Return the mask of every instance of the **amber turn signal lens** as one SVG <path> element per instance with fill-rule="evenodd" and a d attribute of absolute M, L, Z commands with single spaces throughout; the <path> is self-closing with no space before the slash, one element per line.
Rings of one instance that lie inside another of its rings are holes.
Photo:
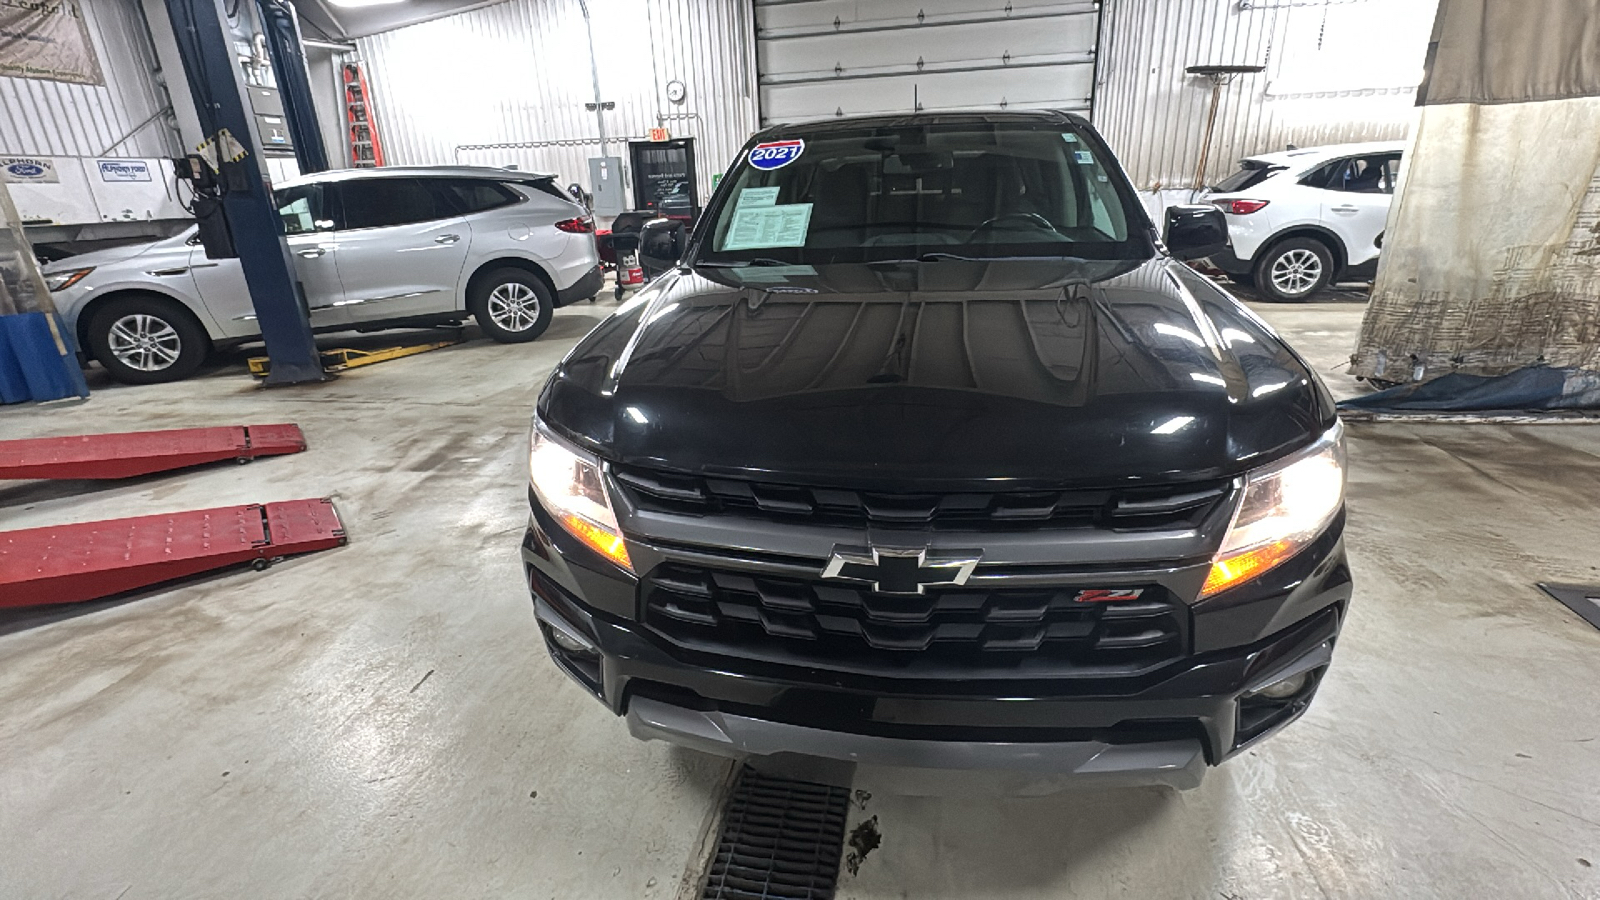
<path fill-rule="evenodd" d="M 1201 598 L 1209 597 L 1234 585 L 1248 580 L 1288 559 L 1298 549 L 1292 541 L 1280 540 L 1233 556 L 1214 561 L 1201 592 Z"/>
<path fill-rule="evenodd" d="M 631 571 L 631 562 L 622 536 L 571 513 L 562 516 L 562 524 L 570 533 L 589 547 L 625 569 Z"/>

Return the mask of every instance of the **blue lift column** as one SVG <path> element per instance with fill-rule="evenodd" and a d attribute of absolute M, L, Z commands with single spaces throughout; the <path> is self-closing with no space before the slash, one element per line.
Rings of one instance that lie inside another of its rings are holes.
<path fill-rule="evenodd" d="M 219 147 L 222 206 L 271 362 L 268 386 L 327 380 L 313 339 L 307 307 L 299 291 L 291 259 L 262 168 L 262 155 L 233 47 L 234 37 L 227 24 L 221 0 L 165 0 L 201 127 L 210 140 L 225 128 L 248 152 L 239 162 L 230 162 Z"/>
<path fill-rule="evenodd" d="M 293 140 L 298 167 L 302 175 L 327 171 L 330 167 L 314 107 L 306 62 L 302 47 L 298 18 L 293 6 L 286 0 L 257 0 L 259 19 L 267 40 L 268 50 L 283 105 L 288 128 Z"/>

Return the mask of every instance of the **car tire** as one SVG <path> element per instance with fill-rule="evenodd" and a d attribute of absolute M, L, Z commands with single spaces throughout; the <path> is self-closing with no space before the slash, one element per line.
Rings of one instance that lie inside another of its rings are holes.
<path fill-rule="evenodd" d="M 549 290 L 539 278 L 526 270 L 515 268 L 502 268 L 489 273 L 479 280 L 469 298 L 469 307 L 481 330 L 495 341 L 503 343 L 521 343 L 535 340 L 549 327 L 553 314 L 554 303 Z"/>
<path fill-rule="evenodd" d="M 164 297 L 149 295 L 132 295 L 111 300 L 94 312 L 86 328 L 86 342 L 89 354 L 103 366 L 114 380 L 128 384 L 154 384 L 181 380 L 193 374 L 210 354 L 211 342 L 204 329 L 191 312 L 180 303 Z"/>
<path fill-rule="evenodd" d="M 1264 298 L 1281 302 L 1302 302 L 1319 292 L 1331 282 L 1334 267 L 1333 254 L 1325 244 L 1312 238 L 1292 238 L 1275 244 L 1257 260 L 1253 273 L 1256 288 Z"/>

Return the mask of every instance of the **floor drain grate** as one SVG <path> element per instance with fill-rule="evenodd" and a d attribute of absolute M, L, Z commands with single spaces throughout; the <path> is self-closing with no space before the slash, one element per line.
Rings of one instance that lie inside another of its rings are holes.
<path fill-rule="evenodd" d="M 1565 605 L 1596 628 L 1600 628 L 1600 586 L 1539 583 L 1539 587 L 1552 597 Z"/>
<path fill-rule="evenodd" d="M 849 798 L 847 789 L 763 775 L 745 766 L 727 801 L 717 847 L 701 900 L 831 900 L 835 894 Z"/>

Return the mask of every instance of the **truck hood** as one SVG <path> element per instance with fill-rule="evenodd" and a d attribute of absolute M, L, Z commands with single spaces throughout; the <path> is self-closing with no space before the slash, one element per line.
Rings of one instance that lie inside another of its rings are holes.
<path fill-rule="evenodd" d="M 683 471 L 890 490 L 983 485 L 987 488 L 1177 482 L 1233 475 L 1306 445 L 1334 422 L 1333 402 L 1313 372 L 1265 323 L 1207 279 L 1166 258 L 1132 261 L 1012 261 L 683 269 L 669 273 L 587 335 L 555 370 L 540 399 L 539 413 L 552 426 L 610 461 Z"/>

